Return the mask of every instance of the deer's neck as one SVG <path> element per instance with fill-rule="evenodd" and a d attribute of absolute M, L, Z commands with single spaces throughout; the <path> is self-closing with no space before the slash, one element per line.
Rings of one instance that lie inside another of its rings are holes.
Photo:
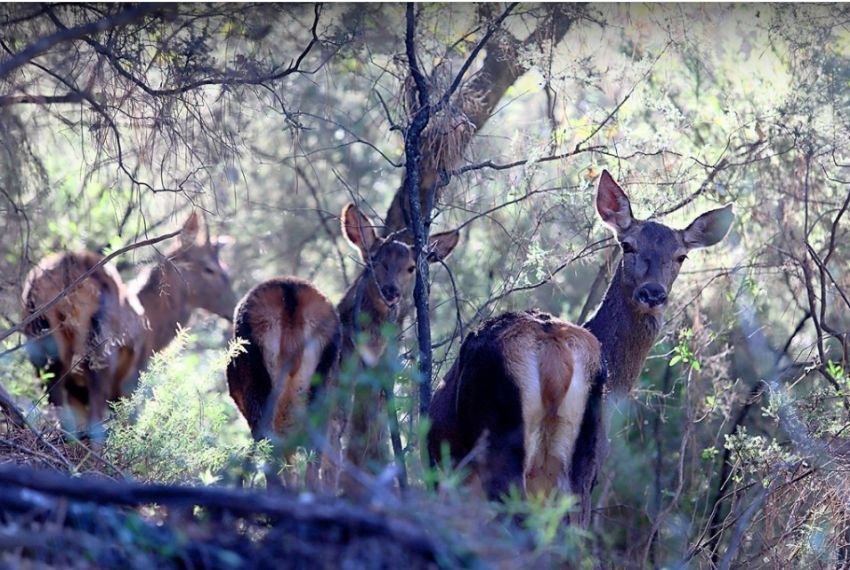
<path fill-rule="evenodd" d="M 661 326 L 660 318 L 636 311 L 632 304 L 627 301 L 622 280 L 622 265 L 617 271 L 596 313 L 583 325 L 595 335 L 602 345 L 602 351 L 608 371 L 608 384 L 611 390 L 618 393 L 626 393 L 630 391 L 641 370 L 646 358 L 654 343 Z"/>
<path fill-rule="evenodd" d="M 150 354 L 160 350 L 169 344 L 176 335 L 178 325 L 185 325 L 190 316 L 188 286 L 178 270 L 170 263 L 166 262 L 145 269 L 143 274 L 139 277 L 136 287 L 139 300 L 144 309 L 147 322 L 146 333 L 146 352 Z"/>
<path fill-rule="evenodd" d="M 377 294 L 368 271 L 363 271 L 349 288 L 337 307 L 342 328 L 342 345 L 340 358 L 343 362 L 355 351 L 358 334 L 365 334 L 365 345 L 361 347 L 361 359 L 368 365 L 374 365 L 386 349 L 387 341 L 381 333 L 381 328 L 385 323 L 394 319 L 393 311 L 382 302 L 376 299 Z"/>

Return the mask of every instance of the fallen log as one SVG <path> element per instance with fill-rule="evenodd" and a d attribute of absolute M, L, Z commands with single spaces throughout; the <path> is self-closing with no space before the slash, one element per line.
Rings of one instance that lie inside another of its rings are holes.
<path fill-rule="evenodd" d="M 335 498 L 285 493 L 276 494 L 238 489 L 139 484 L 96 478 L 74 478 L 47 471 L 0 467 L 0 530 L 0 548 L 24 559 L 62 566 L 75 554 L 99 567 L 139 567 L 156 563 L 160 568 L 173 567 L 212 568 L 253 567 L 285 566 L 289 568 L 384 567 L 428 568 L 466 566 L 470 555 L 432 525 L 424 525 L 407 509 L 364 507 Z M 154 506 L 168 515 L 158 523 L 143 519 L 135 509 Z M 51 529 L 51 538 L 37 546 L 32 525 Z"/>

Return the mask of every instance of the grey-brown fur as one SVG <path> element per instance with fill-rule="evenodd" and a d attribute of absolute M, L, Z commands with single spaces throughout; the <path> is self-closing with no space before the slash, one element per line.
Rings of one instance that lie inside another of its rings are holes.
<path fill-rule="evenodd" d="M 403 299 L 409 298 L 412 292 L 416 267 L 412 247 L 392 238 L 379 238 L 372 221 L 350 203 L 343 210 L 341 219 L 342 230 L 349 243 L 359 251 L 364 267 L 337 307 L 342 328 L 341 366 L 343 370 L 353 362 L 357 366 L 374 367 L 386 349 L 387 341 L 381 330 L 386 323 L 396 321 Z M 373 383 L 355 386 L 351 413 L 347 428 L 346 460 L 355 468 L 362 470 L 388 462 L 386 394 Z M 456 230 L 430 236 L 428 262 L 438 261 L 447 257 L 458 243 L 459 234 Z M 345 473 L 341 481 L 344 494 L 357 497 L 362 490 L 354 478 Z M 365 343 L 357 345 L 360 334 L 365 335 Z"/>
<path fill-rule="evenodd" d="M 733 219 L 731 206 L 710 211 L 698 217 L 685 230 L 676 230 L 656 222 L 633 219 L 629 199 L 606 170 L 602 175 L 597 196 L 597 209 L 601 218 L 614 232 L 620 244 L 622 255 L 616 272 L 596 313 L 584 324 L 601 342 L 604 365 L 607 369 L 606 390 L 596 389 L 589 395 L 577 443 L 571 478 L 581 500 L 580 524 L 587 525 L 590 519 L 590 497 L 600 467 L 607 453 L 607 432 L 603 410 L 605 390 L 626 395 L 633 386 L 663 324 L 663 313 L 669 293 L 689 250 L 714 245 L 726 235 Z"/>

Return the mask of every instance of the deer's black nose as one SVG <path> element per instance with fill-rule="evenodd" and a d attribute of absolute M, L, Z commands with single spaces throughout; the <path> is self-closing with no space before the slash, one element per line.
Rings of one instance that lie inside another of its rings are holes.
<path fill-rule="evenodd" d="M 665 288 L 659 284 L 655 283 L 644 285 L 637 291 L 637 301 L 651 308 L 664 304 L 667 299 L 667 294 Z"/>
<path fill-rule="evenodd" d="M 381 293 L 385 300 L 391 303 L 397 301 L 401 293 L 399 287 L 395 285 L 387 285 L 381 288 Z"/>

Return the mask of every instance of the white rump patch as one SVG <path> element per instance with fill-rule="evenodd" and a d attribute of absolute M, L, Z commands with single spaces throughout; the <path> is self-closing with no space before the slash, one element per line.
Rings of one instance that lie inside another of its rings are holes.
<path fill-rule="evenodd" d="M 525 431 L 524 438 L 525 450 L 524 481 L 526 482 L 536 458 L 542 464 L 552 464 L 545 460 L 555 458 L 561 467 L 557 481 L 551 481 L 563 492 L 570 492 L 569 477 L 569 470 L 590 390 L 590 383 L 585 366 L 586 356 L 580 350 L 570 347 L 573 359 L 573 374 L 566 394 L 558 408 L 556 418 L 551 418 L 544 421 L 544 409 L 541 395 L 540 374 L 537 368 L 538 358 L 537 353 L 529 366 L 528 374 L 522 378 L 522 408 Z M 533 370 L 529 369 L 531 364 L 535 364 Z"/>
<path fill-rule="evenodd" d="M 298 331 L 303 335 L 298 344 L 301 353 L 300 368 L 293 370 L 293 359 L 295 355 L 281 355 L 280 347 L 283 334 L 291 334 L 296 331 L 283 331 L 280 321 L 275 320 L 263 336 L 262 345 L 263 358 L 271 379 L 272 386 L 261 421 L 262 432 L 270 435 L 275 433 L 274 422 L 282 398 L 287 401 L 289 414 L 301 414 L 305 401 L 305 395 L 310 387 L 311 381 L 321 356 L 321 347 L 319 342 L 312 334 L 313 330 Z M 314 329 L 309 323 L 305 328 Z M 290 357 L 281 361 L 284 356 Z"/>
<path fill-rule="evenodd" d="M 574 370 L 569 389 L 558 410 L 559 421 L 557 435 L 552 441 L 553 450 L 563 459 L 565 465 L 570 465 L 574 454 L 576 441 L 579 433 L 590 390 L 590 380 L 586 372 L 585 354 L 578 350 L 573 350 Z"/>
<path fill-rule="evenodd" d="M 544 412 L 542 398 L 539 365 L 539 355 L 537 350 L 528 352 L 523 362 L 512 368 L 512 372 L 517 375 L 517 380 L 520 384 L 521 403 L 524 432 L 524 442 L 525 460 L 524 471 L 528 471 L 531 458 L 536 457 L 540 450 L 542 421 Z"/>
<path fill-rule="evenodd" d="M 270 323 L 270 326 L 262 336 L 260 349 L 262 353 L 265 366 L 274 383 L 277 371 L 278 363 L 280 357 L 281 335 L 282 334 L 280 321 L 276 319 Z"/>
<path fill-rule="evenodd" d="M 281 374 L 277 367 L 280 356 L 281 326 L 280 320 L 276 319 L 269 323 L 270 325 L 260 340 L 260 348 L 265 366 L 271 381 L 271 389 L 264 406 L 264 410 L 260 422 L 260 432 L 269 438 L 274 434 L 273 425 L 274 413 L 278 400 L 282 393 L 286 374 Z"/>

